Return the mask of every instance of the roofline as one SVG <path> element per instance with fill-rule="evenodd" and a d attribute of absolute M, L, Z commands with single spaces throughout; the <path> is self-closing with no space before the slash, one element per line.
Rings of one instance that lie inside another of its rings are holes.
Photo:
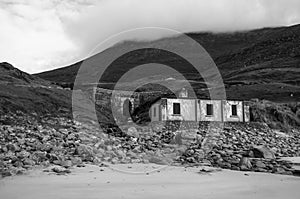
<path fill-rule="evenodd" d="M 162 99 L 182 99 L 197 100 L 206 100 L 210 101 L 208 100 L 213 101 L 217 101 L 215 100 L 220 101 L 236 101 L 245 102 L 249 102 L 249 100 L 245 100 L 231 99 L 211 99 L 197 98 L 167 98 L 163 97 L 165 98 L 159 98 Z"/>

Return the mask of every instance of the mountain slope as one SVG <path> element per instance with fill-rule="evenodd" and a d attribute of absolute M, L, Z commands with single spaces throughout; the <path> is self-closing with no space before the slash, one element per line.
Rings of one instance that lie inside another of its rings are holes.
<path fill-rule="evenodd" d="M 275 101 L 299 101 L 300 95 L 300 25 L 288 27 L 267 28 L 244 32 L 226 33 L 193 33 L 187 34 L 192 38 L 201 44 L 213 58 L 222 75 L 226 88 L 228 98 L 243 99 L 249 99 L 254 98 L 265 99 Z M 156 50 L 146 50 L 130 53 L 125 55 L 116 60 L 108 72 L 104 74 L 104 79 L 111 81 L 111 88 L 117 79 L 115 77 L 127 70 L 131 66 L 151 62 L 162 63 L 176 67 L 187 73 L 189 73 L 183 69 L 188 68 L 187 64 L 178 57 L 170 55 L 163 55 L 163 53 Z M 74 81 L 78 70 L 82 62 L 78 62 L 70 66 L 37 74 L 37 76 L 56 83 L 71 85 Z M 174 44 L 176 38 L 166 38 L 155 42 L 165 42 L 165 44 Z M 135 42 L 125 42 L 116 47 L 125 47 Z M 196 76 L 192 77 L 188 74 L 191 79 L 196 79 L 201 80 Z"/>
<path fill-rule="evenodd" d="M 19 70 L 8 63 L 0 63 L 0 113 L 10 113 L 18 111 L 21 111 L 26 113 L 35 115 L 50 114 L 54 115 L 59 114 L 65 114 L 70 115 L 71 105 L 71 92 L 62 89 L 52 84 L 48 81 L 42 79 L 28 74 Z"/>
<path fill-rule="evenodd" d="M 4 63 L 0 63 L 0 84 L 10 84 L 29 85 L 42 85 L 47 86 L 51 84 L 51 83 L 39 77 L 30 75 L 14 67 L 10 64 L 6 62 L 2 62 Z"/>
<path fill-rule="evenodd" d="M 53 70 L 44 72 L 37 74 L 33 75 L 44 79 L 55 83 L 66 84 L 70 84 L 74 82 L 77 72 L 79 68 L 83 61 L 80 61 L 76 63 L 69 66 Z"/>

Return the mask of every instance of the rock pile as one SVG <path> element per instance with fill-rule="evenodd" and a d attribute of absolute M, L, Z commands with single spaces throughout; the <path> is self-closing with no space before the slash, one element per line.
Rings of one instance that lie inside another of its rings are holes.
<path fill-rule="evenodd" d="M 150 135 L 145 134 L 138 138 L 121 133 L 117 136 L 113 135 L 113 131 L 119 133 L 115 128 L 106 129 L 111 133 L 104 133 L 97 126 L 90 124 L 81 124 L 66 118 L 45 117 L 39 121 L 35 118 L 21 114 L 19 115 L 3 116 L 0 119 L 0 174 L 4 177 L 23 173 L 28 169 L 40 166 L 46 167 L 53 165 L 58 166 L 54 168 L 62 168 L 68 169 L 75 166 L 82 167 L 84 163 L 97 164 L 104 162 L 115 164 L 120 163 L 147 163 L 150 161 L 157 163 L 163 163 L 164 141 L 162 137 L 167 135 L 161 133 Z M 61 172 L 56 169 L 52 172 L 61 173 L 69 173 L 67 172 Z"/>
<path fill-rule="evenodd" d="M 292 174 L 291 163 L 279 160 L 280 157 L 291 157 L 300 155 L 300 135 L 298 131 L 294 131 L 289 134 L 279 134 L 270 129 L 266 126 L 259 124 L 253 123 L 248 125 L 234 124 L 227 124 L 219 133 L 210 152 L 203 155 L 203 150 L 200 144 L 192 144 L 178 160 L 182 163 L 193 163 L 202 162 L 214 166 L 228 169 L 248 171 L 269 172 L 283 174 Z M 199 129 L 205 132 L 205 129 Z"/>
<path fill-rule="evenodd" d="M 51 171 L 64 174 L 69 173 L 70 168 L 76 166 L 84 166 L 84 163 L 97 164 L 107 162 L 112 164 L 123 163 L 149 163 L 181 165 L 202 164 L 234 170 L 266 172 L 285 174 L 292 174 L 293 170 L 289 162 L 277 160 L 282 157 L 300 156 L 300 136 L 298 131 L 294 131 L 289 134 L 274 132 L 265 125 L 257 124 L 226 124 L 224 128 L 216 125 L 209 126 L 203 125 L 198 128 L 183 128 L 175 127 L 161 128 L 157 131 L 146 129 L 130 129 L 131 136 L 115 127 L 107 127 L 106 133 L 100 131 L 96 126 L 89 124 L 81 124 L 66 118 L 44 117 L 38 120 L 25 115 L 0 116 L 0 173 L 3 177 L 23 173 L 28 169 L 39 166 L 56 166 Z"/>
<path fill-rule="evenodd" d="M 58 165 L 67 168 L 74 166 L 82 166 L 84 162 L 98 162 L 97 158 L 94 153 L 94 149 L 87 144 L 88 142 L 92 144 L 101 138 L 94 137 L 85 132 L 89 130 L 84 128 L 67 118 L 49 118 L 45 117 L 39 121 L 29 116 L 21 115 L 13 115 L 2 117 L 0 121 L 10 121 L 10 117 L 14 119 L 14 121 L 0 125 L 0 173 L 4 176 L 8 176 L 22 173 L 28 169 L 38 166 Z"/>

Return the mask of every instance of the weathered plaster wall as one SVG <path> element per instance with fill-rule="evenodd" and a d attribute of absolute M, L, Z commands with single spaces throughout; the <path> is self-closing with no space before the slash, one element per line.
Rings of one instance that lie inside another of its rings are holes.
<path fill-rule="evenodd" d="M 244 122 L 250 122 L 250 107 L 248 103 L 246 102 L 244 102 Z"/>
<path fill-rule="evenodd" d="M 223 118 L 226 123 L 226 121 L 231 122 L 243 122 L 243 102 L 241 101 L 231 101 L 226 100 L 222 101 L 223 105 Z M 232 105 L 236 105 L 237 107 L 237 115 L 235 116 L 232 115 Z"/>
<path fill-rule="evenodd" d="M 196 119 L 196 103 L 195 105 L 196 100 L 194 99 L 167 99 L 166 116 L 166 120 L 176 120 L 191 121 L 195 121 Z M 180 115 L 174 115 L 173 112 L 173 103 L 180 103 L 180 107 L 181 113 Z"/>
<path fill-rule="evenodd" d="M 160 101 L 156 103 L 151 106 L 150 111 L 150 115 L 151 121 L 160 121 L 161 119 L 161 107 L 160 103 L 161 103 Z"/>
<path fill-rule="evenodd" d="M 197 100 L 197 121 L 222 121 L 222 115 L 221 100 Z M 207 104 L 212 104 L 213 106 L 213 115 L 211 116 L 206 115 L 206 110 Z"/>
<path fill-rule="evenodd" d="M 161 99 L 160 102 L 161 100 L 160 105 L 161 103 L 160 109 L 161 107 L 161 120 L 163 121 L 167 121 L 167 99 Z"/>

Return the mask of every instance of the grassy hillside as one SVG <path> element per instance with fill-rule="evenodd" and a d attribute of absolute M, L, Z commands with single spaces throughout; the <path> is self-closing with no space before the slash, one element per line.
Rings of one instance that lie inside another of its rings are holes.
<path fill-rule="evenodd" d="M 6 62 L 2 62 L 4 63 L 0 63 L 0 84 L 6 84 L 25 85 L 30 85 L 35 86 L 33 85 L 45 86 L 49 86 L 51 83 L 48 81 L 38 77 L 30 75 L 14 67 L 10 64 Z"/>
<path fill-rule="evenodd" d="M 53 115 L 57 114 L 70 115 L 71 111 L 71 91 L 64 90 L 54 85 L 50 82 L 28 74 L 19 70 L 15 68 L 11 65 L 7 63 L 0 63 L 0 112 L 1 114 L 14 112 L 19 111 L 30 114 L 39 115 L 51 114 Z"/>
<path fill-rule="evenodd" d="M 254 121 L 267 123 L 269 127 L 277 129 L 282 129 L 288 132 L 291 128 L 296 127 L 300 128 L 300 102 L 290 103 L 273 103 L 269 101 L 261 101 L 253 100 L 251 103 L 251 120 Z"/>
<path fill-rule="evenodd" d="M 300 25 L 276 28 L 267 28 L 244 32 L 224 33 L 191 33 L 187 34 L 202 45 L 213 58 L 222 75 L 226 88 L 228 98 L 241 99 L 249 99 L 256 98 L 269 100 L 279 102 L 292 102 L 299 101 L 300 97 Z M 141 50 L 126 54 L 115 60 L 103 76 L 103 80 L 109 82 L 111 88 L 121 75 L 131 67 L 151 62 L 160 63 L 172 66 L 189 77 L 189 79 L 201 81 L 200 77 L 195 75 L 190 71 L 188 63 L 180 57 L 161 51 L 153 49 L 154 50 Z M 35 75 L 53 82 L 70 85 L 73 83 L 77 72 L 82 62 L 78 62 L 70 66 L 51 71 L 41 73 Z M 166 45 L 175 45 L 176 38 L 167 38 L 155 42 L 162 42 Z M 131 45 L 136 42 L 125 42 L 115 47 L 126 47 L 126 45 Z"/>

